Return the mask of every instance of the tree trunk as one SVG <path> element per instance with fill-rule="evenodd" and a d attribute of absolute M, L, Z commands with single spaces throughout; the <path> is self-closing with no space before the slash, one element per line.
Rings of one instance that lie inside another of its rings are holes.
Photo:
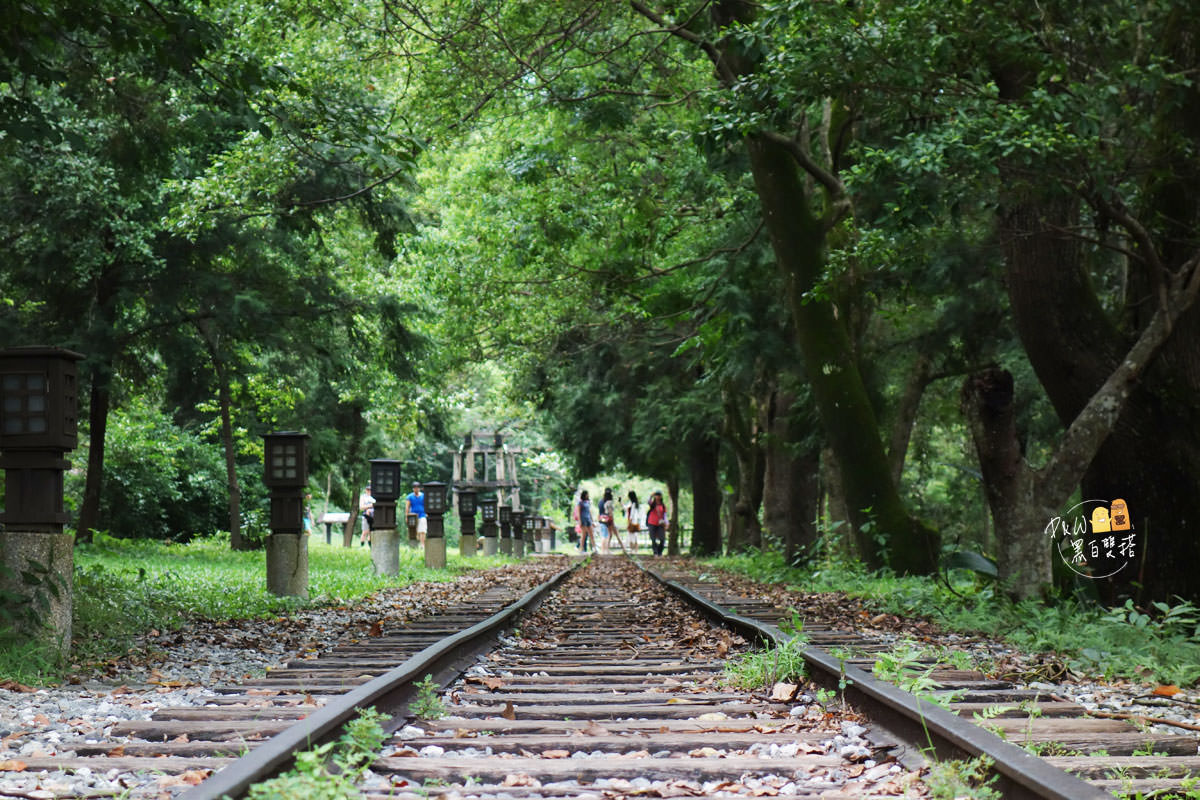
<path fill-rule="evenodd" d="M 736 480 L 729 515 L 726 542 L 727 552 L 732 553 L 762 547 L 762 529 L 758 514 L 762 502 L 763 476 L 765 461 L 759 440 L 760 426 L 757 414 L 747 414 L 744 407 L 745 399 L 741 396 L 734 398 L 726 396 L 726 415 L 727 441 L 734 456 L 736 469 Z"/>
<path fill-rule="evenodd" d="M 1052 583 L 1052 541 L 1044 534 L 1048 519 L 1044 506 L 1034 491 L 1034 473 L 1025 463 L 1016 426 L 1012 375 L 1005 370 L 992 368 L 970 376 L 965 380 L 962 391 L 962 407 L 972 434 L 979 460 L 989 507 L 995 522 L 999 580 L 1014 599 L 1022 599 L 1042 594 Z"/>
<path fill-rule="evenodd" d="M 1196 502 L 1195 475 L 1200 474 L 1200 408 L 1194 400 L 1200 392 L 1200 320 L 1194 307 L 1173 323 L 1174 332 L 1130 395 L 1111 432 L 1083 476 L 1084 496 L 1097 499 L 1125 499 L 1146 556 L 1144 575 L 1123 570 L 1109 587 L 1109 599 L 1135 591 L 1129 581 L 1138 580 L 1151 599 L 1170 600 L 1175 594 L 1191 600 L 1200 600 L 1200 585 L 1193 565 L 1200 562 L 1200 538 L 1178 534 L 1200 524 L 1200 508 Z M 1026 201 L 1013 204 L 1005 215 L 1007 280 L 1011 306 L 1023 346 L 1061 421 L 1070 425 L 1105 382 L 1124 364 L 1128 343 L 1104 313 L 1082 265 L 1077 243 L 1061 231 L 1075 224 L 1073 204 Z M 1140 297 L 1153 306 L 1154 298 Z"/>
<path fill-rule="evenodd" d="M 721 494 L 719 489 L 718 472 L 719 444 L 714 438 L 696 438 L 688 447 L 688 462 L 693 495 L 693 529 L 690 553 L 694 556 L 717 555 L 721 550 L 720 517 Z"/>
<path fill-rule="evenodd" d="M 107 419 L 111 403 L 112 363 L 108 361 L 95 363 L 93 367 L 89 397 L 89 437 L 88 460 L 84 491 L 77 522 L 76 543 L 90 542 L 99 522 L 103 485 Z"/>
<path fill-rule="evenodd" d="M 213 353 L 214 365 L 218 384 L 219 408 L 221 420 L 221 438 L 224 451 L 228 497 L 228 507 L 231 550 L 243 550 L 248 549 L 242 535 L 240 507 L 241 494 L 236 467 L 236 447 L 233 434 L 231 390 L 227 368 L 223 360 Z"/>
<path fill-rule="evenodd" d="M 196 318 L 193 323 L 208 353 L 217 380 L 219 409 L 221 424 L 221 439 L 224 452 L 228 498 L 229 526 L 231 549 L 237 551 L 247 549 L 241 531 L 240 500 L 240 490 L 236 469 L 236 448 L 233 435 L 231 390 L 227 364 L 221 353 L 219 334 L 215 333 L 209 320 Z"/>
<path fill-rule="evenodd" d="M 343 531 L 343 547 L 352 547 L 357 534 L 361 531 L 361 523 L 358 506 L 360 491 L 367 479 L 363 477 L 364 473 L 369 477 L 369 467 L 364 471 L 357 466 L 363 462 L 362 451 L 366 433 L 366 422 L 362 403 L 355 402 L 350 409 L 349 444 L 347 451 L 346 473 L 348 477 L 346 508 L 351 512 Z"/>
<path fill-rule="evenodd" d="M 923 395 L 930 382 L 932 371 L 932 361 L 925 352 L 919 352 L 908 374 L 893 423 L 889 442 L 888 457 L 893 482 L 897 488 L 901 486 L 907 451 L 918 414 Z"/>
<path fill-rule="evenodd" d="M 877 420 L 859 370 L 844 316 L 824 286 L 826 236 L 824 222 L 814 216 L 811 194 L 799 172 L 802 163 L 809 182 L 820 181 L 831 209 L 845 200 L 837 176 L 818 168 L 814 161 L 789 148 L 787 136 L 764 130 L 748 134 L 744 141 L 774 256 L 788 288 L 791 315 L 822 424 L 839 461 L 851 516 L 869 564 L 878 568 L 886 563 L 901 573 L 928 573 L 935 570 L 940 547 L 937 533 L 910 515 L 892 479 Z M 730 89 L 758 71 L 763 54 L 734 36 L 700 45 L 713 64 L 721 84 Z M 707 8 L 715 29 L 752 22 L 759 5 L 748 0 L 719 0 Z M 634 9 L 687 41 L 699 42 L 693 30 L 674 25 L 636 0 Z"/>
<path fill-rule="evenodd" d="M 679 556 L 681 552 L 679 537 L 679 519 L 678 515 L 679 503 L 680 485 L 678 477 L 674 474 L 667 480 L 669 506 L 667 510 L 669 523 L 667 534 L 667 556 Z"/>
<path fill-rule="evenodd" d="M 861 554 L 857 552 L 853 528 L 847 509 L 847 503 L 841 480 L 841 472 L 832 449 L 827 446 L 820 451 L 820 482 L 823 501 L 827 541 L 824 548 L 829 551 L 837 549 L 861 558 Z"/>
<path fill-rule="evenodd" d="M 887 564 L 900 573 L 931 573 L 936 567 L 939 549 L 938 534 L 910 515 L 893 482 L 876 417 L 852 351 L 849 336 L 833 300 L 813 292 L 824 277 L 825 232 L 812 213 L 809 199 L 792 155 L 780 144 L 762 135 L 747 138 L 751 167 L 776 260 L 790 288 L 789 299 L 800 348 L 823 427 L 840 466 L 850 517 L 867 563 L 876 568 Z"/>
<path fill-rule="evenodd" d="M 780 542 L 785 559 L 790 565 L 800 565 L 808 559 L 817 540 L 816 518 L 818 514 L 819 488 L 819 464 L 818 449 L 801 445 L 801 432 L 794 427 L 791 414 L 797 397 L 792 393 L 776 389 L 769 402 L 764 426 L 767 436 L 764 457 L 763 523 L 765 535 Z"/>

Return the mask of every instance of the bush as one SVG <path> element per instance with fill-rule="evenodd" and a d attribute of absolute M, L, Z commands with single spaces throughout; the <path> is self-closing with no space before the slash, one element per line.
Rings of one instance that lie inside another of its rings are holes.
<path fill-rule="evenodd" d="M 109 416 L 105 458 L 105 477 L 101 501 L 101 523 L 114 537 L 186 540 L 198 533 L 207 534 L 227 527 L 227 495 L 224 464 L 220 445 L 176 425 L 169 416 L 143 399 L 136 398 L 129 407 L 112 412 Z"/>

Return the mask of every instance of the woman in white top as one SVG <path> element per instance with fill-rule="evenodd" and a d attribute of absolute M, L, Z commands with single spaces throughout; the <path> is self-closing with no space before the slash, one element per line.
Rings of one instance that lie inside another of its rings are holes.
<path fill-rule="evenodd" d="M 636 553 L 638 549 L 638 533 L 644 525 L 644 513 L 640 506 L 636 492 L 631 490 L 628 494 L 628 501 L 624 506 L 624 513 L 627 524 L 630 552 Z"/>

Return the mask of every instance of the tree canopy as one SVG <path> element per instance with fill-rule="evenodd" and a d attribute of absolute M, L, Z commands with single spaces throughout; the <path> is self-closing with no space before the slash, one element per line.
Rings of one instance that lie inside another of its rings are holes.
<path fill-rule="evenodd" d="M 8 256 L 0 268 L 0 330 L 6 343 L 50 342 L 85 351 L 87 470 L 77 493 L 79 534 L 118 527 L 114 508 L 148 503 L 136 455 L 166 441 L 176 462 L 205 464 L 199 485 L 157 475 L 198 511 L 179 521 L 146 507 L 155 536 L 188 536 L 206 527 L 255 530 L 257 434 L 278 427 L 312 432 L 314 486 L 350 508 L 372 455 L 396 454 L 422 479 L 443 468 L 452 437 L 479 424 L 512 431 L 559 488 L 608 468 L 623 468 L 693 492 L 691 547 L 696 552 L 778 547 L 795 561 L 846 548 L 871 567 L 928 574 L 957 549 L 992 556 L 1010 593 L 1028 597 L 1056 581 L 1048 522 L 1081 497 L 1129 501 L 1139 548 L 1124 572 L 1102 585 L 1107 599 L 1200 597 L 1187 565 L 1200 555 L 1188 528 L 1197 518 L 1200 245 L 1197 195 L 1196 21 L 1187 3 L 1024 3 L 984 7 L 968 2 L 561 2 L 201 2 L 22 3 L 0 45 L 0 196 L 10 211 L 0 225 Z"/>

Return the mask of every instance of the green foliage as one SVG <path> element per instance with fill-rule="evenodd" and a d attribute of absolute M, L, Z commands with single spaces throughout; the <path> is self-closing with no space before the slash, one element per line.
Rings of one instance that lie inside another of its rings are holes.
<path fill-rule="evenodd" d="M 724 665 L 722 678 L 726 685 L 748 690 L 770 689 L 776 682 L 797 682 L 804 676 L 806 667 L 803 653 L 808 641 L 806 636 L 799 633 L 770 648 L 751 651 L 727 660 Z"/>
<path fill-rule="evenodd" d="M 912 641 L 902 640 L 893 645 L 892 650 L 879 652 L 872 667 L 873 674 L 880 679 L 894 684 L 906 692 L 920 696 L 927 696 L 938 684 L 930 677 L 936 665 L 927 667 L 921 661 L 925 653 L 924 648 Z"/>
<path fill-rule="evenodd" d="M 1102 677 L 1153 680 L 1169 684 L 1188 685 L 1200 678 L 1200 639 L 1196 627 L 1196 608 L 1188 603 L 1153 605 L 1153 614 L 1138 609 L 1132 602 L 1110 611 L 1071 597 L 1055 598 L 1051 604 L 1035 598 L 1014 603 L 990 583 L 981 585 L 972 580 L 957 581 L 949 588 L 934 579 L 873 574 L 852 563 L 831 561 L 800 569 L 786 567 L 778 554 L 759 554 L 707 559 L 706 564 L 739 572 L 760 580 L 795 586 L 807 592 L 834 591 L 861 598 L 874 608 L 900 615 L 910 615 L 913 609 L 921 609 L 936 623 L 949 630 L 985 633 L 1006 639 L 1025 652 L 1059 652 L 1073 670 Z"/>
<path fill-rule="evenodd" d="M 196 432 L 180 427 L 145 398 L 134 397 L 126 408 L 115 410 L 110 414 L 106 439 L 106 473 L 101 506 L 108 533 L 114 537 L 186 540 L 196 535 L 208 535 L 228 527 L 228 516 L 223 511 L 226 501 L 225 468 L 216 443 Z M 253 507 L 254 483 L 248 480 L 242 483 L 252 492 L 245 503 Z"/>
<path fill-rule="evenodd" d="M 386 737 L 382 727 L 385 717 L 373 708 L 360 710 L 357 717 L 346 724 L 344 733 L 336 740 L 296 754 L 293 769 L 262 783 L 251 786 L 246 796 L 252 800 L 291 800 L 295 798 L 311 798 L 315 800 L 346 800 L 362 796 L 357 784 L 377 756 Z"/>
<path fill-rule="evenodd" d="M 440 687 L 433 680 L 431 675 L 426 675 L 426 677 L 415 684 L 417 691 L 417 696 L 409 705 L 409 713 L 418 719 L 429 720 L 439 719 L 446 715 L 446 709 L 437 693 Z"/>
<path fill-rule="evenodd" d="M 997 780 L 998 776 L 991 773 L 992 760 L 985 756 L 969 760 L 956 760 L 936 761 L 929 767 L 929 771 L 924 780 L 930 791 L 930 796 L 938 800 L 956 800 L 967 797 L 977 800 L 999 800 L 1002 796 L 998 789 L 990 785 Z"/>
<path fill-rule="evenodd" d="M 310 600 L 278 597 L 266 591 L 263 551 L 230 551 L 228 536 L 199 537 L 184 545 L 144 540 L 119 540 L 100 534 L 94 543 L 76 546 L 73 663 L 85 665 L 100 662 L 125 654 L 139 635 L 151 629 L 176 630 L 192 619 L 228 620 L 276 616 L 304 607 L 351 603 L 383 588 L 421 581 L 446 581 L 465 570 L 485 568 L 504 562 L 500 557 L 451 558 L 446 570 L 425 569 L 422 555 L 409 547 L 400 550 L 400 574 L 395 579 L 374 575 L 367 548 L 328 546 L 310 537 Z M 69 665 L 58 663 L 42 648 L 22 646 L 0 649 L 0 675 L 39 684 L 65 675 Z"/>

